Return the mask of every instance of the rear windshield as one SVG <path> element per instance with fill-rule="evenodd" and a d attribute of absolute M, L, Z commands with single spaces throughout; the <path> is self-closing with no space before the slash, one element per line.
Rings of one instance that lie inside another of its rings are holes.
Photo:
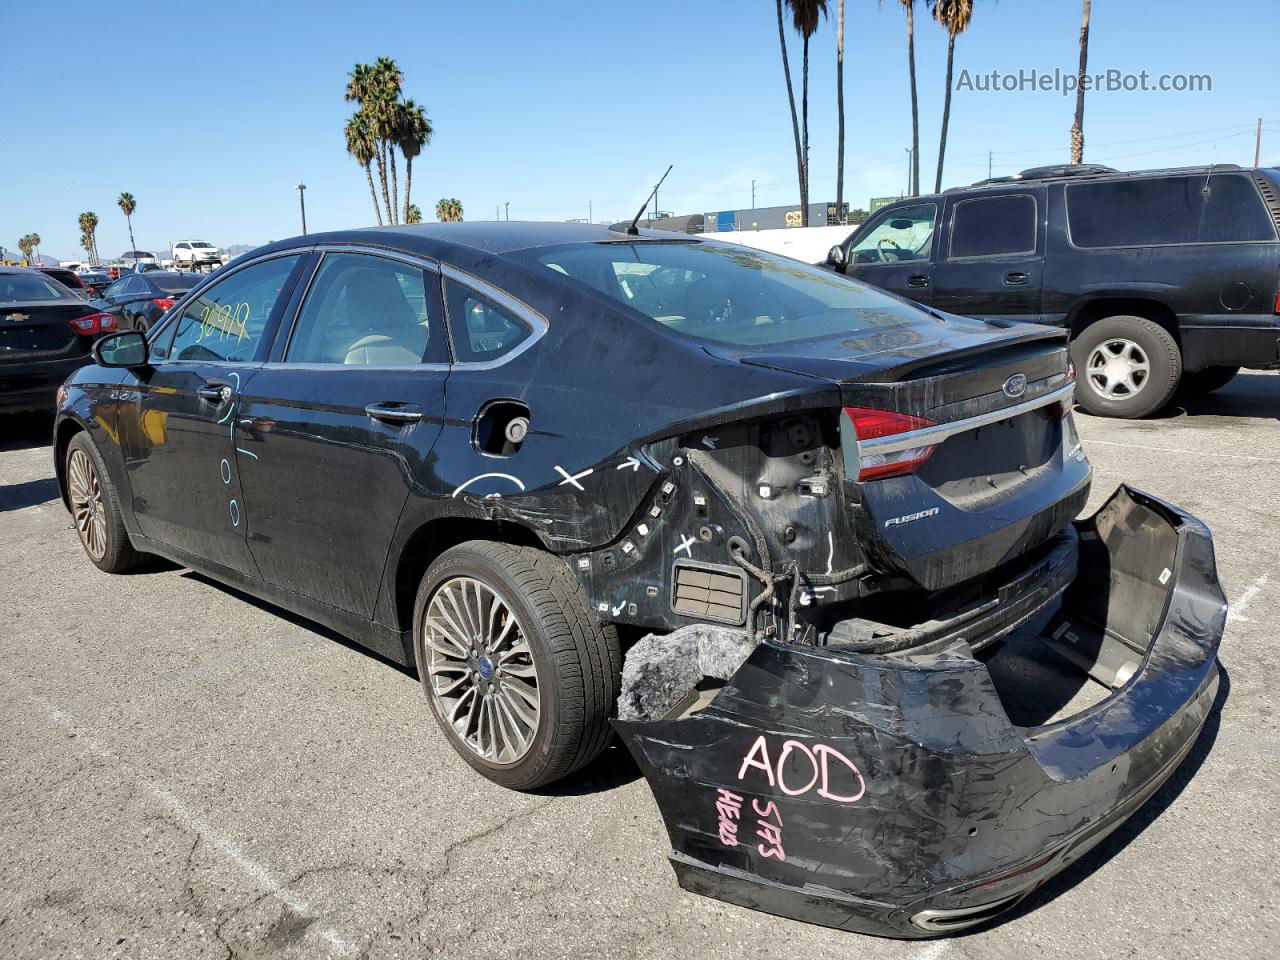
<path fill-rule="evenodd" d="M 920 321 L 920 311 L 879 291 L 826 270 L 743 247 L 702 243 L 646 241 L 633 243 L 617 242 L 571 245 L 530 251 L 525 259 L 581 282 L 673 330 L 701 340 L 738 345 L 774 344 L 906 325 Z"/>
<path fill-rule="evenodd" d="M 0 303 L 10 303 L 28 301 L 63 299 L 76 299 L 69 289 L 56 281 L 42 275 L 30 274 L 0 274 Z"/>
<path fill-rule="evenodd" d="M 177 275 L 172 277 L 156 278 L 151 278 L 157 287 L 166 293 L 173 294 L 182 293 L 192 288 L 198 282 L 205 278 L 194 275 Z"/>

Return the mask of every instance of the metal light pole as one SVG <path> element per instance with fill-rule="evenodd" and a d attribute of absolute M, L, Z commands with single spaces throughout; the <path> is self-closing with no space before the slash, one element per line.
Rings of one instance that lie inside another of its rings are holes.
<path fill-rule="evenodd" d="M 505 220 L 509 222 L 509 201 L 504 203 L 505 216 Z"/>
<path fill-rule="evenodd" d="M 302 228 L 302 234 L 306 236 L 307 232 L 305 206 L 305 193 L 306 185 L 303 183 L 299 183 L 296 188 L 299 193 Z"/>

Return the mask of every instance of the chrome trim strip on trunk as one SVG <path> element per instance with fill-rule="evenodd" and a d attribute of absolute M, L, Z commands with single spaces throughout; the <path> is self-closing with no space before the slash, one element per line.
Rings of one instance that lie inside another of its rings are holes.
<path fill-rule="evenodd" d="M 937 445 L 954 435 L 1012 418 L 1062 401 L 1069 401 L 1073 398 L 1075 386 L 1074 382 L 1030 400 L 973 417 L 949 422 L 906 433 L 857 441 L 858 454 L 885 454 L 918 447 Z"/>

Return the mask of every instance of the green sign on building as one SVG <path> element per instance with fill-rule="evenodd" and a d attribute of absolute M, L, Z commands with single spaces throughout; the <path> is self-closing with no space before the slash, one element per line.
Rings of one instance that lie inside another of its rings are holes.
<path fill-rule="evenodd" d="M 903 198 L 900 196 L 891 196 L 889 197 L 874 197 L 870 198 L 869 202 L 868 213 L 874 213 L 879 209 L 889 204 L 896 202 Z"/>

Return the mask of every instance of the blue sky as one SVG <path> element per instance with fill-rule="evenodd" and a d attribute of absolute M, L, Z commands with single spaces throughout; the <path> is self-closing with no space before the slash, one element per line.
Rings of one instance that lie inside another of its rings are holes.
<path fill-rule="evenodd" d="M 796 202 L 794 154 L 772 0 L 645 0 L 641 2 L 503 2 L 222 0 L 211 5 L 135 2 L 110 8 L 64 0 L 54 5 L 0 0 L 8 92 L 0 102 L 6 169 L 0 200 L 0 243 L 11 249 L 28 230 L 42 234 L 42 252 L 64 258 L 79 257 L 77 215 L 85 209 L 99 213 L 99 249 L 113 256 L 129 246 L 115 198 L 125 189 L 136 196 L 135 235 L 140 247 L 158 250 L 181 238 L 255 244 L 299 233 L 296 184 L 305 181 L 311 231 L 369 224 L 373 215 L 363 174 L 344 151 L 341 128 L 352 107 L 341 98 L 346 76 L 354 63 L 393 56 L 406 74 L 405 92 L 427 107 L 436 136 L 414 168 L 413 195 L 430 220 L 440 196 L 459 197 L 468 219 L 491 219 L 509 201 L 511 219 L 546 219 L 630 217 L 668 163 L 676 164 L 660 196 L 661 207 L 680 213 L 749 206 L 754 178 L 758 206 Z M 1086 160 L 1132 168 L 1202 162 L 1251 162 L 1255 118 L 1264 116 L 1263 163 L 1280 163 L 1280 119 L 1274 106 L 1275 38 L 1261 26 L 1274 20 L 1274 0 L 1226 0 L 1210 7 L 1191 1 L 1094 0 L 1090 69 L 1211 74 L 1211 93 L 1091 92 L 1086 105 Z M 903 15 L 896 1 L 848 0 L 846 18 L 846 197 L 855 206 L 904 188 L 910 127 Z M 1065 159 L 1074 100 L 1057 92 L 955 92 L 944 186 L 985 177 L 990 149 L 996 174 Z M 957 41 L 957 71 L 1074 70 L 1080 4 L 1071 0 L 978 0 L 971 30 Z M 835 199 L 834 23 L 827 23 L 811 43 L 811 162 L 814 200 Z M 920 88 L 922 184 L 932 187 L 944 84 L 945 32 L 917 12 L 917 57 Z M 789 30 L 797 96 L 801 48 Z"/>

